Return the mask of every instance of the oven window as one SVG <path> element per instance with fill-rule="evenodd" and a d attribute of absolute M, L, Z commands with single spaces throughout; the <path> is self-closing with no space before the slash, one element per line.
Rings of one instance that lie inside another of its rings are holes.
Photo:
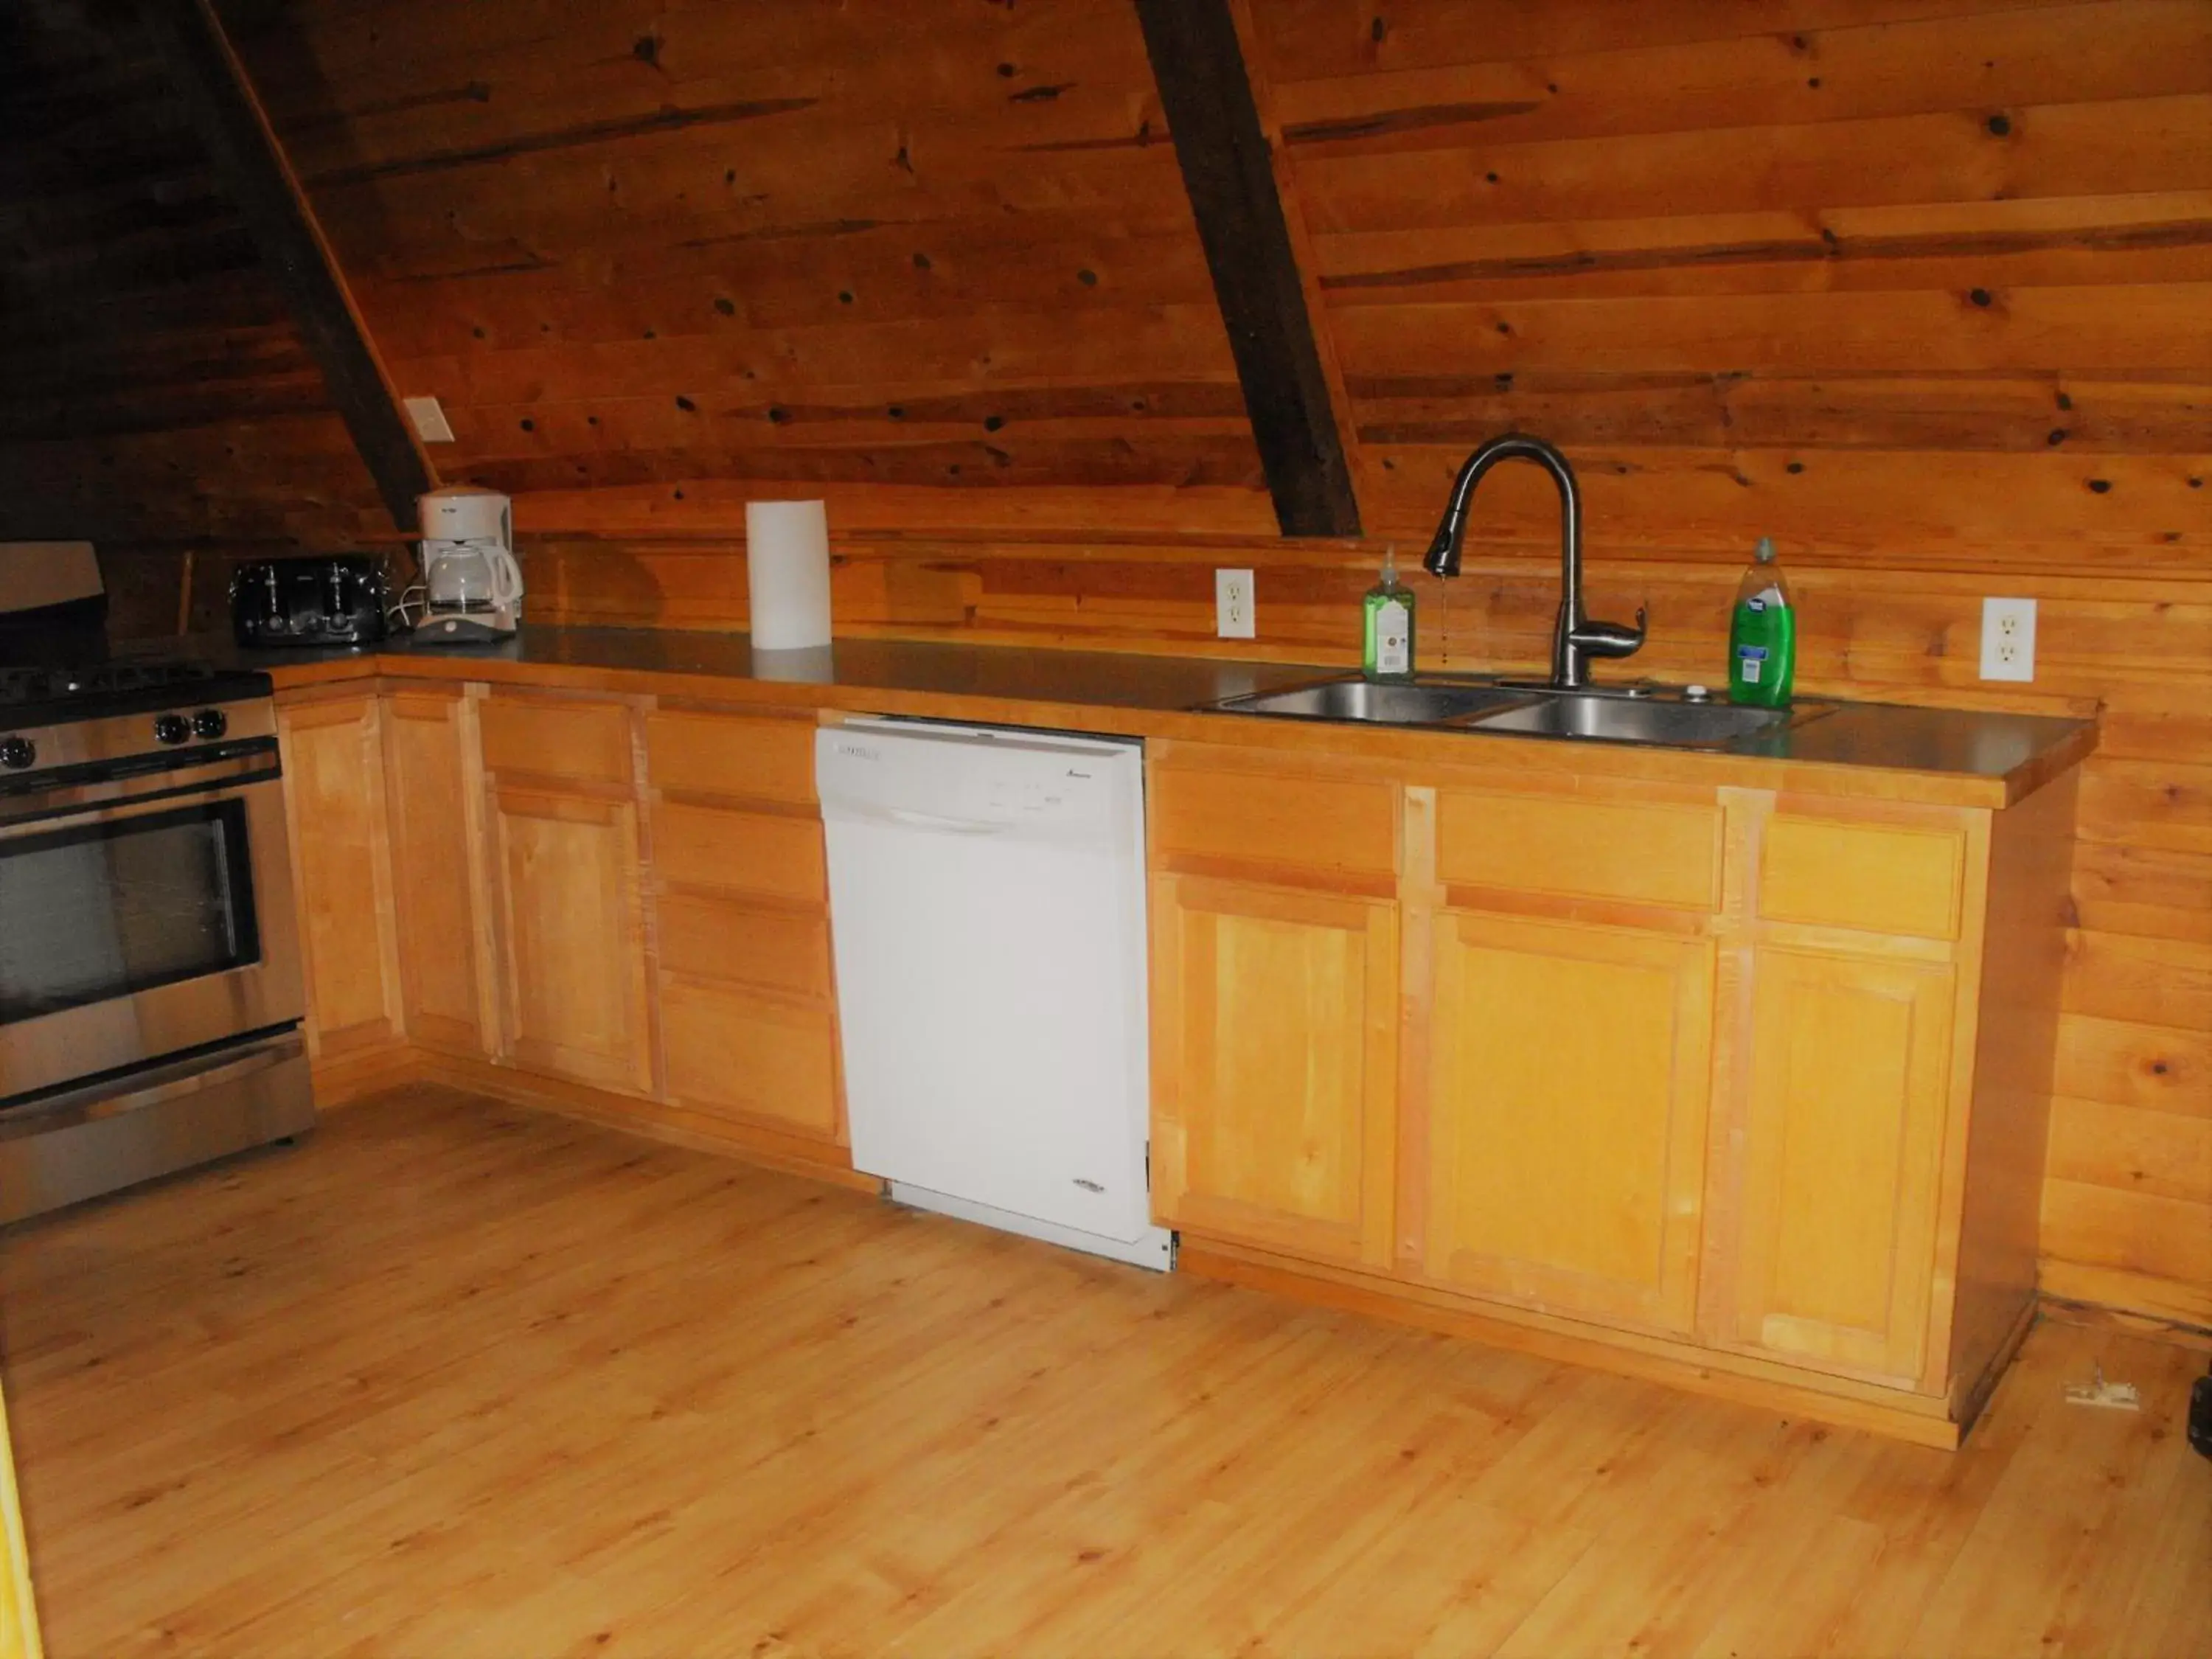
<path fill-rule="evenodd" d="M 244 803 L 229 800 L 0 842 L 0 1024 L 11 1024 L 251 963 L 259 955 Z"/>

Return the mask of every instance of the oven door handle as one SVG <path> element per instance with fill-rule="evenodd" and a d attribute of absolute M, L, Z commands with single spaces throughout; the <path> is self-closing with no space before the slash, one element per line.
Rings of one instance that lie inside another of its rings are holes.
<path fill-rule="evenodd" d="M 27 824 L 57 828 L 56 820 L 81 817 L 117 817 L 142 805 L 173 803 L 185 797 L 276 781 L 282 776 L 278 757 L 271 749 L 124 779 L 90 781 L 46 790 L 0 795 L 0 836 Z"/>

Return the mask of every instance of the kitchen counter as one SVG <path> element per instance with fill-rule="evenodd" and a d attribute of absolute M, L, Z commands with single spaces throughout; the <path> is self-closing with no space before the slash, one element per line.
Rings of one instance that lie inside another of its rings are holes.
<path fill-rule="evenodd" d="M 365 678 L 458 680 L 681 699 L 786 705 L 1056 727 L 1347 756 L 1361 755 L 1542 771 L 1587 770 L 1598 754 L 1614 776 L 1713 782 L 1968 806 L 2005 807 L 2079 763 L 2096 746 L 2094 721 L 1961 709 L 1844 702 L 1820 718 L 1716 750 L 1686 750 L 1449 730 L 1290 720 L 1204 711 L 1201 706 L 1224 698 L 1293 685 L 1345 671 L 1309 665 L 849 638 L 818 651 L 759 653 L 744 634 L 532 626 L 500 646 L 416 646 L 404 639 L 369 650 L 240 651 L 224 637 L 191 641 L 195 655 L 270 672 L 280 692 Z"/>

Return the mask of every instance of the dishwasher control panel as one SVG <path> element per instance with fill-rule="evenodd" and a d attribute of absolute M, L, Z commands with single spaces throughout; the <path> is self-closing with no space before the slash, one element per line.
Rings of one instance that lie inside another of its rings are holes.
<path fill-rule="evenodd" d="M 938 726 L 907 727 L 894 722 L 857 721 L 823 730 L 817 740 L 817 786 L 824 812 L 955 833 L 1039 835 L 1060 842 L 1111 838 L 1139 811 L 1124 757 L 1137 744 L 1032 732 Z"/>

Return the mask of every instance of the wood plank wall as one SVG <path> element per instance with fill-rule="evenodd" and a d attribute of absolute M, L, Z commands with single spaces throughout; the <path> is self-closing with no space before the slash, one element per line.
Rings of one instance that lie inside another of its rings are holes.
<path fill-rule="evenodd" d="M 172 574 L 182 550 L 244 556 L 355 543 L 382 526 L 374 491 L 325 393 L 320 377 L 231 205 L 216 190 L 186 117 L 156 63 L 129 0 L 22 0 L 0 9 L 0 538 L 94 538 L 106 553 L 120 620 L 132 628 L 173 628 L 178 606 Z"/>
<path fill-rule="evenodd" d="M 1360 591 L 1384 542 L 1423 543 L 1452 470 L 1475 441 L 1517 425 L 1565 444 L 1586 483 L 1593 606 L 1611 617 L 1650 604 L 1654 641 L 1637 666 L 1669 678 L 1717 678 L 1726 604 L 1753 539 L 1773 534 L 1804 598 L 1807 690 L 2105 714 L 2106 739 L 2086 780 L 2063 1061 L 2045 1220 L 2049 1285 L 2062 1292 L 2212 1324 L 2212 6 L 2201 0 L 1246 0 L 1246 46 L 1331 377 L 1343 386 L 1366 542 L 1279 542 L 1132 9 L 1120 0 L 735 4 L 732 0 L 230 0 L 224 9 L 402 391 L 440 395 L 459 434 L 441 470 L 517 491 L 535 616 L 568 621 L 743 625 L 742 503 L 757 495 L 827 494 L 837 531 L 836 612 L 845 630 L 1350 661 Z M 1455 666 L 1534 665 L 1555 602 L 1556 509 L 1540 477 L 1508 467 L 1482 486 L 1462 581 L 1422 584 L 1424 660 Z M 1990 592 L 2040 601 L 2038 683 L 2006 693 L 1977 679 L 1978 600 Z M 1248 648 L 1211 640 L 1212 568 L 1255 568 L 1261 638 Z M 81 502 L 98 490 L 91 459 L 46 450 Z M 283 477 L 341 497 L 304 456 Z M 225 458 L 197 450 L 203 495 Z M 35 0 L 43 15 L 105 0 Z"/>

